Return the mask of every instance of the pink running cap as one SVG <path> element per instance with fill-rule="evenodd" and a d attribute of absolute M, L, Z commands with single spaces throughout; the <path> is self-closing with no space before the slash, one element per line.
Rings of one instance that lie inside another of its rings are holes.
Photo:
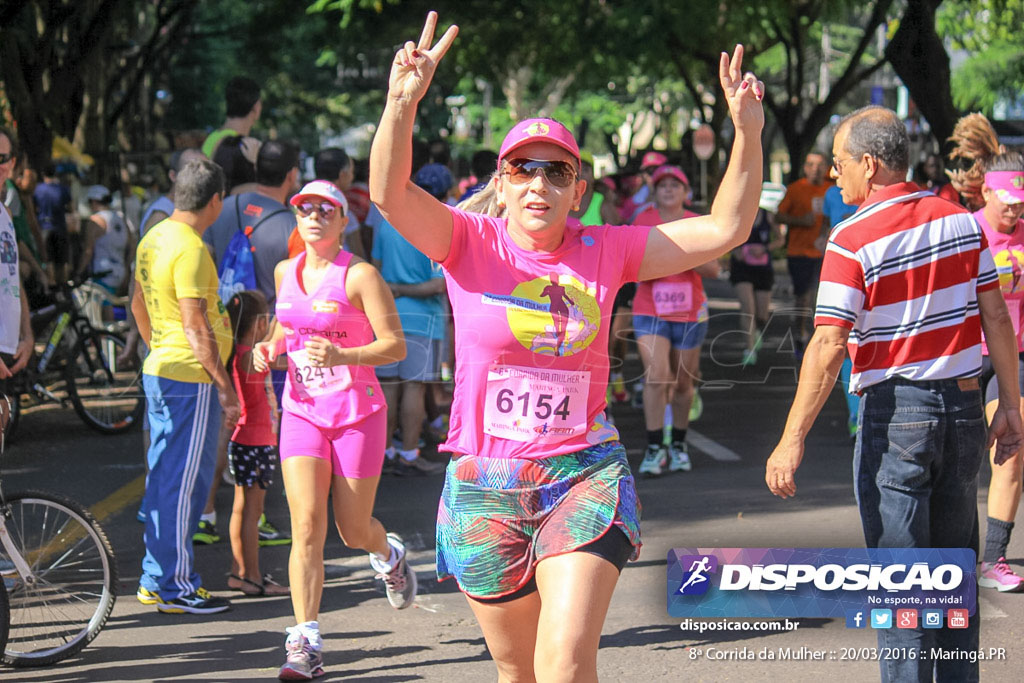
<path fill-rule="evenodd" d="M 985 184 L 996 193 L 997 197 L 1005 204 L 1011 205 L 1024 202 L 1024 172 L 1016 171 L 994 171 L 984 174 Z"/>
<path fill-rule="evenodd" d="M 669 177 L 674 178 L 688 187 L 690 186 L 687 175 L 677 166 L 671 165 L 663 165 L 656 169 L 653 174 L 651 180 L 652 186 L 656 186 L 662 180 Z"/>
<path fill-rule="evenodd" d="M 536 118 L 523 120 L 514 126 L 505 137 L 499 152 L 499 161 L 505 158 L 515 149 L 532 142 L 547 142 L 558 146 L 570 153 L 580 163 L 580 150 L 573 136 L 563 124 L 551 119 Z"/>
<path fill-rule="evenodd" d="M 290 199 L 289 203 L 293 206 L 297 206 L 305 200 L 311 197 L 316 197 L 328 200 L 333 204 L 342 208 L 347 215 L 348 203 L 342 191 L 335 185 L 328 181 L 320 180 L 316 180 L 306 184 L 300 191 Z"/>
<path fill-rule="evenodd" d="M 665 165 L 668 160 L 665 155 L 655 151 L 651 151 L 642 156 L 641 169 L 645 169 L 651 167 L 659 167 Z"/>

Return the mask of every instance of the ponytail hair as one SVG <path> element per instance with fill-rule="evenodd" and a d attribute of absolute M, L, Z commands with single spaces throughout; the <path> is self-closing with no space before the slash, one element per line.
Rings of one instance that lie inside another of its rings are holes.
<path fill-rule="evenodd" d="M 242 338 L 252 329 L 259 317 L 268 313 L 269 307 L 265 294 L 258 290 L 247 290 L 235 293 L 229 300 L 226 305 L 233 333 L 233 343 L 232 351 L 227 361 L 227 367 L 229 371 L 232 366 L 237 345 Z"/>
<path fill-rule="evenodd" d="M 967 201 L 973 211 L 985 203 L 981 190 L 984 183 L 984 175 L 991 160 L 1006 150 L 999 142 L 996 132 L 987 118 L 979 113 L 971 113 L 959 119 L 949 140 L 956 145 L 950 155 L 950 159 L 961 158 L 971 164 L 968 168 L 948 171 L 953 186 Z"/>

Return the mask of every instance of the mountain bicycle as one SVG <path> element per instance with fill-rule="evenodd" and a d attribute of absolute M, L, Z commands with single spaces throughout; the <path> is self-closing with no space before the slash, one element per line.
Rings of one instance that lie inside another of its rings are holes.
<path fill-rule="evenodd" d="M 112 612 L 116 599 L 117 571 L 114 553 L 104 531 L 84 506 L 68 498 L 44 491 L 25 491 L 6 495 L 0 488 L 0 641 L 4 641 L 2 658 L 5 663 L 18 667 L 49 665 L 76 654 L 98 635 Z M 0 427 L 4 427 L 12 402 L 0 392 Z M 0 454 L 5 445 L 0 428 Z"/>
<path fill-rule="evenodd" d="M 45 339 L 45 344 L 37 344 L 37 354 L 25 369 L 13 380 L 11 384 L 12 414 L 4 434 L 10 442 L 20 420 L 22 395 L 37 404 L 55 402 L 65 406 L 70 403 L 85 424 L 103 434 L 115 434 L 127 431 L 142 420 L 146 399 L 141 386 L 141 363 L 137 355 L 128 351 L 123 337 L 113 330 L 95 326 L 90 320 L 89 307 L 82 304 L 91 298 L 92 283 L 77 281 L 63 284 L 54 292 L 54 302 L 31 313 L 33 330 L 38 340 Z"/>

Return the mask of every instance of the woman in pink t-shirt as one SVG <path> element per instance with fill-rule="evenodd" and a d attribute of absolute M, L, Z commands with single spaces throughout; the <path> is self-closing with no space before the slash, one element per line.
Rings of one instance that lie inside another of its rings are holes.
<path fill-rule="evenodd" d="M 633 302 L 633 327 L 645 373 L 643 404 L 648 445 L 638 472 L 647 476 L 660 476 L 666 465 L 672 472 L 689 471 L 692 467 L 685 442 L 698 377 L 701 347 L 708 327 L 707 302 L 701 277 L 717 277 L 720 271 L 718 261 L 713 259 L 690 270 L 639 283 Z M 664 165 L 655 170 L 652 176 L 655 205 L 642 212 L 635 221 L 637 225 L 657 225 L 698 215 L 686 209 L 689 182 L 684 172 L 676 166 Z M 665 407 L 670 401 L 672 408 L 671 440 L 667 449 L 664 445 Z"/>
<path fill-rule="evenodd" d="M 390 291 L 375 267 L 339 247 L 347 220 L 347 201 L 339 188 L 327 181 L 313 181 L 290 200 L 297 212 L 297 227 L 306 251 L 276 266 L 276 324 L 270 340 L 256 344 L 252 354 L 255 369 L 261 373 L 281 354 L 286 354 L 288 374 L 282 400 L 280 455 L 293 532 L 288 572 L 296 625 L 287 629 L 286 660 L 278 676 L 283 680 L 305 680 L 322 675 L 322 641 L 317 620 L 324 577 L 323 551 L 329 519 L 328 502 L 332 499 L 335 524 L 345 545 L 370 552 L 370 564 L 384 580 L 388 601 L 398 610 L 412 605 L 417 589 L 416 576 L 407 563 L 404 543 L 371 515 L 383 463 L 386 431 L 386 403 L 372 367 L 395 362 L 405 357 L 405 342 Z"/>
<path fill-rule="evenodd" d="M 418 45 L 409 41 L 394 57 L 386 106 L 371 149 L 371 197 L 391 225 L 444 269 L 454 317 L 457 365 L 449 437 L 442 449 L 452 452 L 437 520 L 437 568 L 439 579 L 454 577 L 475 613 L 502 680 L 551 680 L 572 671 L 576 680 L 597 680 L 597 652 L 602 626 L 620 570 L 640 550 L 639 505 L 626 453 L 605 413 L 609 322 L 616 291 L 627 281 L 653 279 L 698 266 L 742 243 L 756 213 L 761 181 L 762 83 L 741 72 L 742 47 L 732 57 L 722 54 L 721 79 L 736 130 L 733 155 L 710 215 L 651 227 L 569 226 L 566 219 L 587 188 L 579 178 L 580 154 L 576 141 L 563 125 L 550 119 L 529 119 L 516 124 L 502 142 L 495 184 L 506 219 L 465 213 L 443 205 L 409 182 L 416 108 L 458 30 L 453 26 L 432 46 L 437 14 L 430 12 Z"/>
<path fill-rule="evenodd" d="M 1019 380 L 1024 388 L 1024 219 L 1024 156 L 1019 152 L 1000 153 L 994 148 L 992 156 L 984 160 L 984 183 L 980 191 L 986 205 L 974 214 L 988 242 L 999 276 L 1000 285 L 1017 338 L 1020 357 L 1018 362 Z M 1024 590 L 1024 578 L 1012 570 L 1006 560 L 1006 552 L 1021 496 L 1024 462 L 1024 457 L 1019 451 L 1015 456 L 999 465 L 992 461 L 985 543 L 982 552 L 978 583 L 980 587 L 994 588 L 1002 592 L 1018 592 Z M 982 380 L 987 413 L 990 420 L 998 404 L 999 387 L 984 341 Z"/>

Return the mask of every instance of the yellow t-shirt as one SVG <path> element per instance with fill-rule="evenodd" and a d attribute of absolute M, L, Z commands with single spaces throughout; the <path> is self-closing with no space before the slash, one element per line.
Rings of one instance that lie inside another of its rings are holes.
<path fill-rule="evenodd" d="M 184 298 L 206 299 L 207 316 L 217 342 L 222 364 L 226 362 L 232 347 L 232 332 L 229 318 L 218 294 L 218 278 L 212 258 L 198 233 L 191 226 L 167 219 L 154 226 L 142 239 L 137 249 L 136 278 L 141 283 L 152 332 L 150 350 L 144 364 L 144 373 L 182 382 L 210 383 L 212 379 L 196 358 L 185 335 L 178 300 Z"/>

